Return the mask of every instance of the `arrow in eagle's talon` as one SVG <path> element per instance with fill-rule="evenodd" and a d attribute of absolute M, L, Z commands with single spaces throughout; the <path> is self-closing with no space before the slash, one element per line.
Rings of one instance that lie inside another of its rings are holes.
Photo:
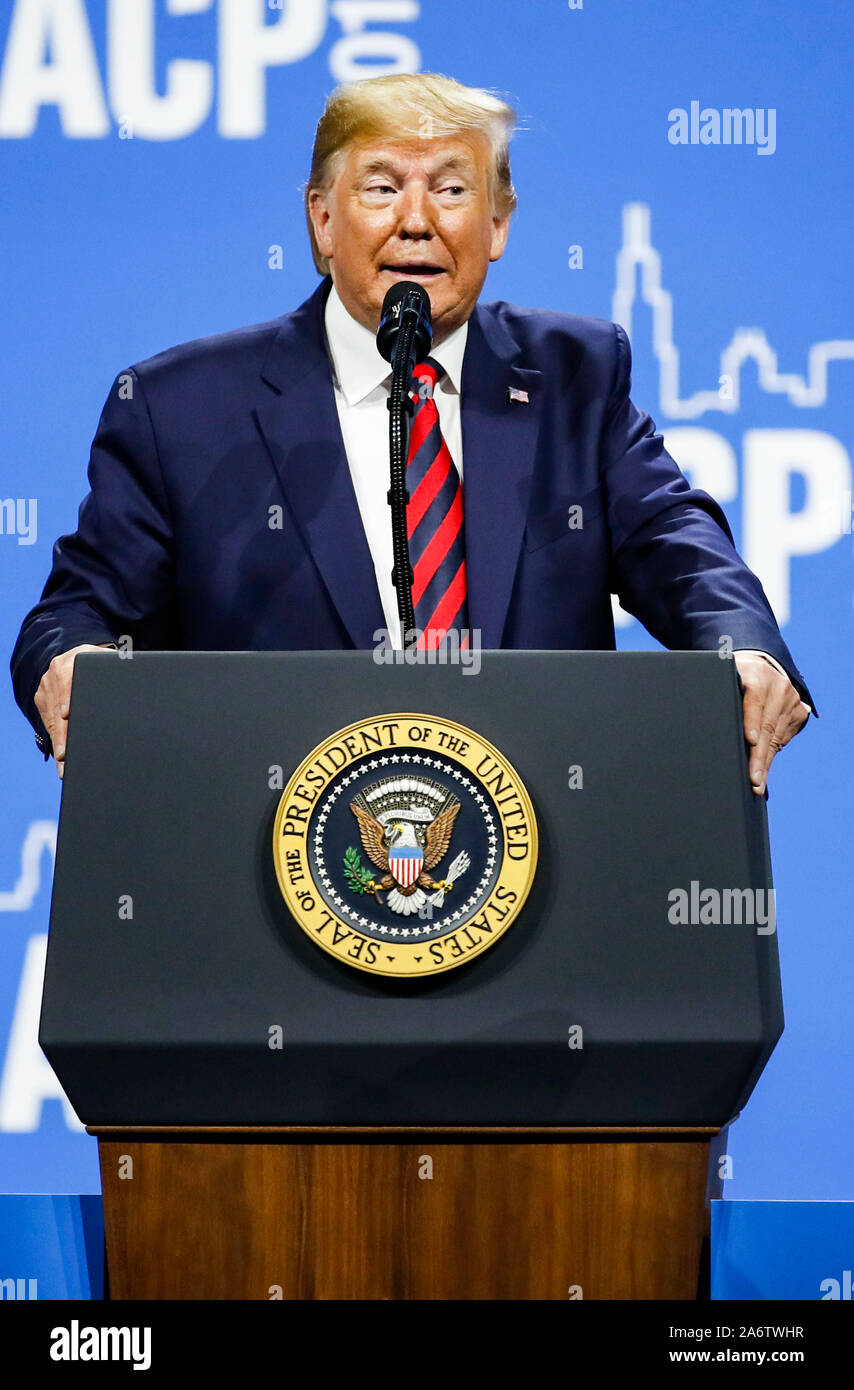
<path fill-rule="evenodd" d="M 452 887 L 459 877 L 467 870 L 470 865 L 470 858 L 466 851 L 461 851 L 456 857 L 449 868 L 446 881 L 449 887 Z"/>

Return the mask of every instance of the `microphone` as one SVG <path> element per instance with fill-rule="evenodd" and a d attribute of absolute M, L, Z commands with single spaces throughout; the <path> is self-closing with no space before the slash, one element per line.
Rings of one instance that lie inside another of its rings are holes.
<path fill-rule="evenodd" d="M 384 298 L 376 341 L 379 352 L 397 370 L 403 370 L 408 381 L 413 367 L 429 353 L 433 335 L 430 300 L 425 288 L 416 282 L 402 280 L 391 287 Z M 405 342 L 411 347 L 411 360 L 405 364 L 396 362 L 398 344 Z M 402 327 L 409 330 L 401 334 Z"/>
<path fill-rule="evenodd" d="M 413 369 L 429 352 L 433 337 L 429 295 L 417 282 L 400 281 L 391 287 L 384 299 L 376 341 L 379 352 L 392 366 L 392 383 L 388 402 L 390 485 L 387 498 L 391 511 L 393 565 L 391 580 L 396 592 L 402 647 L 407 648 L 415 643 L 415 618 L 412 594 L 413 573 L 409 553 L 406 516 L 409 494 L 406 488 L 406 473 L 410 417 L 413 408 L 409 393 Z"/>

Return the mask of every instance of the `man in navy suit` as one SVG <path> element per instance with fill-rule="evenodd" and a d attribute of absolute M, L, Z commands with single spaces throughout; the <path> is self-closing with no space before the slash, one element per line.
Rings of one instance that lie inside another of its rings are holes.
<path fill-rule="evenodd" d="M 35 728 L 39 746 L 63 768 L 74 658 L 80 649 L 132 643 L 138 648 L 289 650 L 373 647 L 384 631 L 400 642 L 391 572 L 387 450 L 389 368 L 374 344 L 384 295 L 399 280 L 415 280 L 428 290 L 434 327 L 432 352 L 412 383 L 425 411 L 410 443 L 408 525 L 420 607 L 438 627 L 464 626 L 486 648 L 613 649 L 612 593 L 667 648 L 730 651 L 742 680 L 752 786 L 762 793 L 772 757 L 804 724 L 812 702 L 756 578 L 738 557 L 723 513 L 710 496 L 690 486 L 645 415 L 630 401 L 630 348 L 623 329 L 605 321 L 478 300 L 490 262 L 502 255 L 515 202 L 507 149 L 515 113 L 495 96 L 428 73 L 372 79 L 334 92 L 318 127 L 305 204 L 315 263 L 325 278 L 304 304 L 270 323 L 179 346 L 119 374 L 99 420 L 77 532 L 59 539 L 42 599 L 25 619 L 12 660 L 16 698 Z"/>

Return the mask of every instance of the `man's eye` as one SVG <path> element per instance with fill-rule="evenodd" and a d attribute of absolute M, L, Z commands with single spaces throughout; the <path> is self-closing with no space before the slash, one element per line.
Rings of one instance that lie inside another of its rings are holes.
<path fill-rule="evenodd" d="M 461 185 L 449 185 L 444 191 L 454 194 L 461 194 L 465 192 L 465 187 Z"/>
<path fill-rule="evenodd" d="M 385 185 L 368 185 L 367 192 L 390 193 L 394 194 L 395 190 L 392 186 L 383 184 Z"/>

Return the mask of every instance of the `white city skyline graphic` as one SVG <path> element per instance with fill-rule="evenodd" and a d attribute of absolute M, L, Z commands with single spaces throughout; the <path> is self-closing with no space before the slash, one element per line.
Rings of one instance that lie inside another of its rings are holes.
<path fill-rule="evenodd" d="M 778 356 L 761 328 L 738 328 L 721 353 L 718 383 L 714 389 L 701 390 L 683 399 L 680 395 L 679 351 L 673 335 L 673 296 L 662 285 L 662 258 L 651 242 L 651 213 L 648 204 L 633 201 L 623 206 L 622 243 L 616 259 L 615 289 L 612 301 L 612 319 L 623 327 L 632 340 L 632 309 L 638 298 L 652 309 L 652 347 L 659 366 L 659 400 L 661 413 L 671 419 L 697 419 L 709 410 L 734 415 L 740 407 L 742 365 L 751 360 L 757 364 L 759 388 L 767 393 L 787 396 L 790 404 L 800 408 L 813 408 L 826 404 L 828 363 L 854 359 L 854 340 L 829 340 L 816 343 L 809 349 L 806 377 L 778 371 Z"/>
<path fill-rule="evenodd" d="M 50 863 L 47 873 L 47 881 L 51 880 L 56 852 L 57 822 L 49 820 L 38 820 L 30 823 L 21 847 L 19 876 L 11 890 L 0 891 L 0 912 L 24 912 L 30 910 L 42 887 L 42 859 L 45 851 L 49 851 Z"/>

